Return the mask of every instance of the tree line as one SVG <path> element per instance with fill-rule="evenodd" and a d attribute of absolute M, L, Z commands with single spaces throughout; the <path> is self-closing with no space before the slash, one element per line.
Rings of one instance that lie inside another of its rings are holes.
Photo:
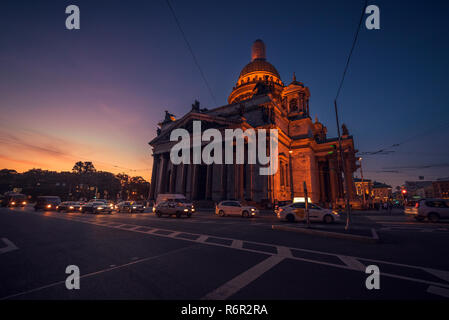
<path fill-rule="evenodd" d="M 37 169 L 32 169 L 22 173 L 9 169 L 4 169 L 0 170 L 0 194 L 11 191 L 19 192 L 30 196 L 34 199 L 38 196 L 59 196 L 63 200 L 72 200 L 91 199 L 95 197 L 113 200 L 121 199 L 126 200 L 146 200 L 148 196 L 150 187 L 150 183 L 140 176 L 136 176 L 132 177 L 124 173 L 115 174 L 104 171 L 97 171 L 92 162 L 85 162 L 79 161 L 73 166 L 72 171 L 64 171 L 60 172 Z"/>

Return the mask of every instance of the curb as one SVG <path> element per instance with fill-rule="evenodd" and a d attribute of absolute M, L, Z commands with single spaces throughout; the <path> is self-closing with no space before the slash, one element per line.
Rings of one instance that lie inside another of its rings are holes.
<path fill-rule="evenodd" d="M 372 243 L 379 243 L 380 239 L 377 233 L 374 228 L 371 227 L 372 237 L 341 233 L 317 230 L 306 228 L 285 227 L 285 226 L 272 225 L 272 229 L 275 230 L 287 231 L 301 233 L 305 234 L 322 236 L 330 238 L 344 239 L 357 241 L 361 242 Z"/>

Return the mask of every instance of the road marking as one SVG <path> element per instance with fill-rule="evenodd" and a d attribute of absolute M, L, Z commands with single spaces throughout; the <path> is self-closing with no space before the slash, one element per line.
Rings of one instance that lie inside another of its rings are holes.
<path fill-rule="evenodd" d="M 349 267 L 354 270 L 365 271 L 366 269 L 365 265 L 363 264 L 355 258 L 353 257 L 342 255 L 338 255 L 338 258 Z"/>
<path fill-rule="evenodd" d="M 224 300 L 228 298 L 236 293 L 240 290 L 245 287 L 258 278 L 266 272 L 284 260 L 284 257 L 273 255 L 234 278 L 223 285 L 204 296 L 201 300 Z"/>
<path fill-rule="evenodd" d="M 232 244 L 231 245 L 232 248 L 239 249 L 243 247 L 243 241 L 241 240 L 233 240 Z"/>
<path fill-rule="evenodd" d="M 293 258 L 293 256 L 290 248 L 282 246 L 276 246 L 278 255 L 288 258 Z"/>
<path fill-rule="evenodd" d="M 146 234 L 150 234 L 156 236 L 169 238 L 177 240 L 194 242 L 203 244 L 223 247 L 261 254 L 286 258 L 278 254 L 259 250 L 244 248 L 232 248 L 232 244 L 235 239 L 217 236 L 205 235 L 183 232 L 198 237 L 195 239 L 190 239 L 170 236 L 171 234 L 178 231 L 163 229 L 156 229 L 149 231 L 132 230 L 119 227 L 127 225 L 130 226 L 136 226 L 131 224 L 121 224 L 123 225 L 116 226 L 98 225 L 99 227 L 114 228 L 124 231 L 128 231 Z M 355 269 L 354 265 L 350 266 L 344 263 L 340 264 L 293 256 L 288 259 L 290 259 L 328 266 L 344 269 L 364 272 L 364 270 Z M 383 276 L 432 285 L 449 288 L 449 284 L 421 279 L 402 276 L 398 274 L 382 273 Z M 356 257 L 349 257 L 353 259 L 403 267 L 426 271 L 428 272 L 426 267 L 416 266 L 392 262 L 366 258 Z M 339 254 L 299 248 L 288 248 L 292 250 L 321 254 L 338 258 L 340 256 L 348 256 Z M 210 237 L 231 241 L 231 245 L 213 242 L 205 242 Z M 273 246 L 273 244 L 254 242 L 251 241 L 239 240 L 247 243 L 265 246 L 268 245 Z M 57 214 L 49 214 L 44 217 L 48 217 L 69 220 L 71 220 Z M 92 219 L 78 222 L 90 224 L 94 224 Z M 169 232 L 169 234 L 153 233 L 157 231 L 162 231 Z M 447 271 L 437 270 L 443 273 L 447 273 Z M 139 226 L 141 227 L 148 228 L 148 226 Z M 339 260 L 343 262 L 340 258 Z"/>
<path fill-rule="evenodd" d="M 206 240 L 210 237 L 205 235 L 201 235 L 194 241 L 201 242 L 206 242 Z"/>
<path fill-rule="evenodd" d="M 87 274 L 80 276 L 80 279 L 94 276 L 100 274 L 130 266 L 136 264 L 160 258 L 170 254 L 179 252 L 190 248 L 193 246 L 189 246 L 177 249 L 157 255 L 144 258 L 120 265 L 116 266 L 117 265 L 112 265 L 108 268 L 100 270 Z M 0 298 L 0 300 L 5 300 L 32 293 L 60 285 L 65 284 L 66 280 L 55 282 L 50 284 L 29 290 L 21 292 Z"/>
<path fill-rule="evenodd" d="M 427 268 L 424 270 L 431 274 L 439 278 L 448 282 L 449 282 L 449 272 L 435 269 L 429 268 Z"/>
<path fill-rule="evenodd" d="M 444 297 L 449 298 L 449 290 L 440 287 L 434 286 L 433 285 L 428 287 L 427 292 L 437 295 L 443 296 Z"/>
<path fill-rule="evenodd" d="M 6 238 L 2 238 L 2 240 L 6 245 L 6 247 L 4 247 L 0 248 L 0 254 L 6 253 L 12 251 L 20 249 L 16 246 L 16 245 Z"/>

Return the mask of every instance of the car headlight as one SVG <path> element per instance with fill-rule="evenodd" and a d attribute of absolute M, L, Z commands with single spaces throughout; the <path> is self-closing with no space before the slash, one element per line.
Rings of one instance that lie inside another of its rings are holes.
<path fill-rule="evenodd" d="M 53 206 L 50 204 L 49 204 L 45 207 L 50 208 Z"/>
<path fill-rule="evenodd" d="M 251 208 L 251 211 L 255 211 L 255 209 L 253 208 Z"/>
<path fill-rule="evenodd" d="M 69 209 L 74 209 L 74 207 L 72 206 L 70 206 Z"/>
<path fill-rule="evenodd" d="M 136 209 L 136 207 L 134 206 L 131 208 Z"/>
<path fill-rule="evenodd" d="M 13 205 L 17 204 L 13 201 L 13 202 L 10 203 Z"/>
<path fill-rule="evenodd" d="M 184 209 L 184 212 L 188 212 L 188 209 Z"/>
<path fill-rule="evenodd" d="M 25 205 L 27 204 L 26 201 L 23 201 L 22 204 Z"/>
<path fill-rule="evenodd" d="M 97 207 L 98 210 L 102 210 L 104 208 L 102 207 Z"/>
<path fill-rule="evenodd" d="M 337 215 L 338 215 L 340 214 L 336 211 L 332 211 L 332 214 Z"/>

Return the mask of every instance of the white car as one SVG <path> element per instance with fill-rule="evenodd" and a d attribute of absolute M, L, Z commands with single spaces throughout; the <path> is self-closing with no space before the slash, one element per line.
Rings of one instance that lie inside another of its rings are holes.
<path fill-rule="evenodd" d="M 277 215 L 278 219 L 285 220 L 289 222 L 302 221 L 306 221 L 307 219 L 304 202 L 296 202 L 279 208 Z M 325 209 L 311 203 L 308 204 L 309 213 L 309 217 L 310 221 L 317 222 L 332 223 L 340 219 L 338 213 L 329 209 Z"/>
<path fill-rule="evenodd" d="M 417 221 L 422 221 L 427 218 L 430 222 L 437 222 L 441 219 L 449 219 L 449 199 L 421 199 L 416 203 L 414 211 L 410 211 L 409 215 L 413 215 Z"/>
<path fill-rule="evenodd" d="M 236 216 L 247 217 L 247 218 L 255 216 L 259 214 L 259 212 L 256 207 L 242 205 L 239 201 L 233 201 L 229 200 L 227 201 L 223 201 L 217 204 L 215 210 L 215 214 L 216 214 L 223 217 L 227 215 L 231 216 L 232 215 Z"/>

